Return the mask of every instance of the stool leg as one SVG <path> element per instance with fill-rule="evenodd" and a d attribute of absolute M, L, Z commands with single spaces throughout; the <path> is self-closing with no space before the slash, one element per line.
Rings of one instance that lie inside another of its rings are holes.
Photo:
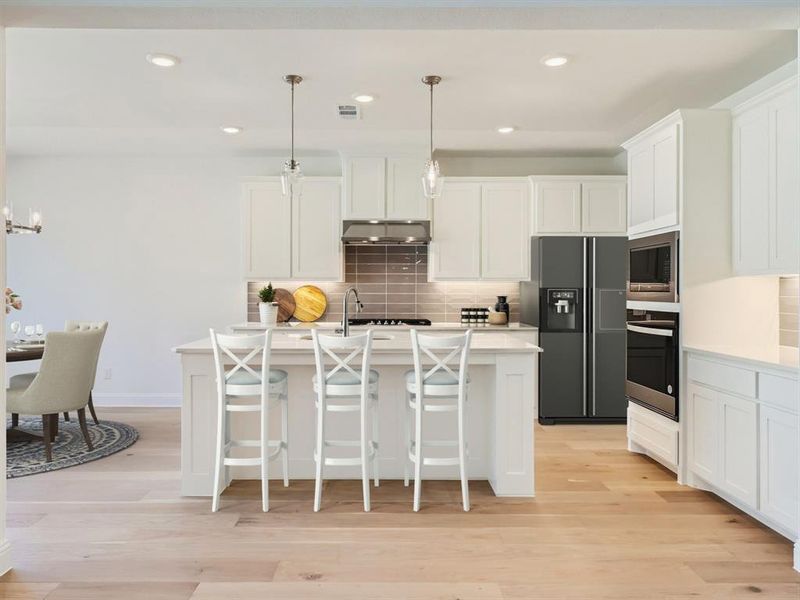
<path fill-rule="evenodd" d="M 465 443 L 465 410 L 464 395 L 460 394 L 458 401 L 458 440 L 459 462 L 460 473 L 462 493 L 462 501 L 464 511 L 470 511 L 470 505 L 468 483 L 466 468 Z"/>
<path fill-rule="evenodd" d="M 315 486 L 314 512 L 320 511 L 322 487 L 322 479 L 324 459 L 324 426 L 325 400 L 321 392 L 318 396 L 316 444 L 316 463 Z"/>
<path fill-rule="evenodd" d="M 419 389 L 416 395 L 415 422 L 415 446 L 414 477 L 414 487 L 413 510 L 417 513 L 420 508 L 421 486 L 422 448 L 422 421 L 423 403 Z"/>
<path fill-rule="evenodd" d="M 288 390 L 283 390 L 281 401 L 282 421 L 282 436 L 281 438 L 283 446 L 281 451 L 282 453 L 283 479 L 284 487 L 289 487 L 289 471 L 288 448 Z"/>
<path fill-rule="evenodd" d="M 379 441 L 379 408 L 377 395 L 373 395 L 371 404 L 372 422 L 372 436 L 374 443 L 374 451 L 375 453 L 373 458 L 374 480 L 374 486 L 378 488 L 380 484 L 379 469 L 379 452 L 380 448 Z"/>
<path fill-rule="evenodd" d="M 220 495 L 222 491 L 222 481 L 224 466 L 224 438 L 226 413 L 224 400 L 220 400 L 218 408 L 218 417 L 216 443 L 215 461 L 214 484 L 212 506 L 212 512 L 217 512 L 219 509 L 220 499 Z"/>
<path fill-rule="evenodd" d="M 411 396 L 409 392 L 406 389 L 404 401 L 404 439 L 403 441 L 405 450 L 403 459 L 404 471 L 404 486 L 409 487 L 409 455 L 411 448 L 410 440 L 411 440 L 410 424 L 411 416 L 411 410 L 409 405 Z"/>
<path fill-rule="evenodd" d="M 362 388 L 360 419 L 360 446 L 362 474 L 362 480 L 364 511 L 369 513 L 370 509 L 370 492 L 368 468 L 367 437 L 367 432 L 366 428 L 368 404 L 366 393 Z"/>
<path fill-rule="evenodd" d="M 260 449 L 261 451 L 261 481 L 262 503 L 262 512 L 268 512 L 269 510 L 269 445 L 269 397 L 268 384 L 265 383 L 261 385 L 264 389 L 261 399 Z"/>

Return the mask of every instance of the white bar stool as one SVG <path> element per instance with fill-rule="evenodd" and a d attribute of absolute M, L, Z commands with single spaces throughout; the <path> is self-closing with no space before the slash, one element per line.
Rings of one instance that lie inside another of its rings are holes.
<path fill-rule="evenodd" d="M 408 460 L 414 465 L 414 487 L 413 510 L 419 512 L 421 491 L 421 470 L 423 465 L 436 466 L 459 466 L 464 511 L 469 511 L 470 505 L 466 466 L 467 446 L 465 438 L 465 419 L 468 377 L 467 372 L 472 330 L 453 336 L 438 336 L 418 334 L 417 330 L 411 329 L 414 369 L 406 372 L 406 409 L 405 430 Z M 422 441 L 422 415 L 427 412 L 457 412 L 458 440 Z M 427 447 L 458 447 L 458 455 L 454 457 L 422 457 L 422 448 Z M 426 371 L 422 365 L 423 352 L 435 365 Z M 408 462 L 405 462 L 405 486 L 409 484 Z M 454 371 L 449 365 L 458 356 L 458 370 Z M 414 411 L 414 436 L 411 435 L 411 410 Z M 455 402 L 440 402 L 443 400 L 455 400 Z M 421 380 L 422 386 L 416 385 Z M 429 402 L 433 398 L 437 402 Z"/>
<path fill-rule="evenodd" d="M 314 511 L 319 512 L 321 502 L 323 467 L 336 465 L 361 466 L 364 510 L 370 512 L 370 498 L 368 462 L 372 462 L 375 486 L 379 486 L 378 461 L 378 372 L 370 368 L 372 341 L 372 330 L 364 334 L 346 337 L 319 335 L 316 329 L 312 331 L 316 363 L 316 373 L 313 378 L 313 384 L 316 395 L 317 421 L 316 446 L 314 457 L 316 467 Z M 356 441 L 346 440 L 325 440 L 325 415 L 329 412 L 358 412 L 360 416 L 360 439 Z M 329 447 L 359 447 L 360 453 L 359 457 L 325 457 L 325 449 Z M 367 411 L 372 413 L 372 439 L 367 439 Z M 361 354 L 361 366 L 359 372 L 349 365 Z M 329 403 L 334 398 L 338 400 L 359 399 L 359 403 Z M 326 367 L 326 356 L 332 360 L 333 365 L 329 371 Z"/>
<path fill-rule="evenodd" d="M 210 333 L 215 361 L 218 396 L 218 408 L 215 473 L 212 512 L 218 512 L 221 492 L 229 485 L 228 466 L 261 466 L 262 510 L 266 513 L 269 509 L 268 486 L 268 462 L 282 457 L 284 486 L 288 487 L 288 373 L 279 369 L 270 369 L 270 357 L 272 330 L 268 329 L 264 335 L 221 335 L 211 329 Z M 231 440 L 230 413 L 260 412 L 260 440 Z M 282 435 L 279 441 L 269 441 L 269 409 L 279 405 L 281 409 Z M 229 458 L 229 450 L 236 447 L 259 448 L 259 456 L 244 458 Z M 259 397 L 259 403 L 240 403 L 238 398 Z M 260 362 L 260 370 L 255 370 L 248 363 Z M 243 358 L 234 353 L 238 350 Z"/>

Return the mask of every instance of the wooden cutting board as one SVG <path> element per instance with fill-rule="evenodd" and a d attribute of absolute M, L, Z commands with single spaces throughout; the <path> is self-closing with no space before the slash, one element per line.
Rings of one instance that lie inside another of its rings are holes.
<path fill-rule="evenodd" d="M 324 293 L 320 288 L 310 285 L 300 287 L 296 290 L 293 295 L 296 305 L 294 312 L 294 317 L 301 321 L 306 322 L 316 321 L 324 314 L 327 307 L 327 299 Z"/>
<path fill-rule="evenodd" d="M 282 288 L 275 288 L 275 294 L 274 301 L 278 303 L 278 311 L 277 322 L 286 322 L 291 318 L 295 310 L 296 306 L 295 300 L 291 292 Z"/>

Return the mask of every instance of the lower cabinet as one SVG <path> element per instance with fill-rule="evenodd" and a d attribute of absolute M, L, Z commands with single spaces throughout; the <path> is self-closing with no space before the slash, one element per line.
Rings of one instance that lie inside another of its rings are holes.
<path fill-rule="evenodd" d="M 744 363 L 738 365 L 731 361 L 708 360 L 690 355 L 688 361 L 688 380 L 686 390 L 686 420 L 688 439 L 688 470 L 720 494 L 785 535 L 796 536 L 800 531 L 798 516 L 798 484 L 800 432 L 798 425 L 797 376 L 763 372 L 756 366 Z"/>

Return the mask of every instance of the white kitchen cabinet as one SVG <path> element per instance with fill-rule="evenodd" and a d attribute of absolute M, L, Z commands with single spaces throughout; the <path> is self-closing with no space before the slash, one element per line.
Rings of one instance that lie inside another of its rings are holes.
<path fill-rule="evenodd" d="M 445 181 L 441 195 L 433 202 L 433 228 L 430 249 L 431 259 L 430 267 L 432 279 L 479 279 L 481 271 L 481 184 L 477 182 L 459 182 Z"/>
<path fill-rule="evenodd" d="M 758 450 L 758 425 L 757 406 L 755 401 L 717 391 L 719 411 L 719 426 L 718 430 L 720 447 L 719 478 L 718 483 L 724 491 L 747 505 L 756 508 L 758 500 L 758 477 L 757 472 Z"/>
<path fill-rule="evenodd" d="M 581 183 L 581 204 L 582 208 L 581 229 L 584 233 L 625 233 L 627 229 L 626 215 L 627 211 L 626 186 L 624 179 L 620 181 L 588 180 Z"/>
<path fill-rule="evenodd" d="M 798 531 L 798 440 L 800 436 L 798 429 L 797 416 L 788 412 L 768 406 L 761 405 L 759 418 L 760 428 L 759 442 L 760 510 L 768 517 L 792 531 Z"/>
<path fill-rule="evenodd" d="M 673 228 L 679 224 L 679 199 L 680 155 L 679 150 L 680 128 L 680 113 L 675 113 L 622 145 L 628 151 L 628 233 L 632 235 Z"/>
<path fill-rule="evenodd" d="M 344 198 L 344 218 L 356 220 L 361 219 L 384 219 L 386 215 L 386 159 L 382 157 L 367 156 L 369 157 L 346 157 L 343 162 L 343 172 L 345 189 Z"/>
<path fill-rule="evenodd" d="M 400 158 L 394 158 L 390 157 L 387 161 L 386 206 L 386 218 L 390 220 L 428 220 L 430 213 L 428 206 L 428 199 L 425 197 L 421 179 L 425 164 L 425 159 L 404 157 Z"/>
<path fill-rule="evenodd" d="M 481 195 L 481 279 L 520 280 L 529 278 L 528 262 L 529 230 L 529 201 L 526 182 L 492 182 L 482 184 Z"/>
<path fill-rule="evenodd" d="M 306 178 L 301 197 L 292 199 L 283 195 L 279 178 L 275 177 L 252 178 L 243 184 L 243 233 L 244 277 L 249 280 L 342 280 L 341 225 L 340 210 L 341 204 L 341 183 L 339 178 Z"/>
<path fill-rule="evenodd" d="M 689 419 L 692 425 L 689 437 L 689 457 L 690 469 L 707 481 L 713 483 L 717 481 L 719 470 L 719 450 L 717 425 L 718 419 L 718 403 L 715 390 L 689 382 L 687 389 Z"/>
<path fill-rule="evenodd" d="M 429 220 L 428 202 L 424 195 L 421 180 L 425 159 L 416 157 L 352 156 L 343 158 L 344 193 L 343 198 L 343 219 L 352 220 L 376 219 L 381 220 Z"/>
<path fill-rule="evenodd" d="M 291 277 L 291 204 L 282 192 L 280 180 L 275 177 L 269 180 L 248 182 L 243 185 L 243 230 L 244 274 L 247 279 L 283 279 Z"/>
<path fill-rule="evenodd" d="M 581 177 L 558 176 L 560 177 L 532 177 L 533 209 L 532 214 L 531 231 L 536 235 L 568 235 L 625 234 L 627 229 L 626 177 L 611 176 Z"/>
<path fill-rule="evenodd" d="M 536 233 L 550 233 L 554 234 L 577 233 L 581 232 L 581 183 L 574 181 L 533 181 L 535 213 L 534 224 Z"/>
<path fill-rule="evenodd" d="M 732 127 L 732 186 L 733 262 L 736 273 L 740 275 L 796 273 L 800 267 L 800 191 L 798 123 L 797 92 L 792 80 L 776 87 L 735 109 Z"/>
<path fill-rule="evenodd" d="M 295 200 L 292 204 L 292 277 L 302 279 L 329 280 L 338 280 L 342 278 L 341 229 L 340 207 L 341 203 L 341 184 L 339 178 L 309 178 L 304 183 L 302 196 Z"/>

